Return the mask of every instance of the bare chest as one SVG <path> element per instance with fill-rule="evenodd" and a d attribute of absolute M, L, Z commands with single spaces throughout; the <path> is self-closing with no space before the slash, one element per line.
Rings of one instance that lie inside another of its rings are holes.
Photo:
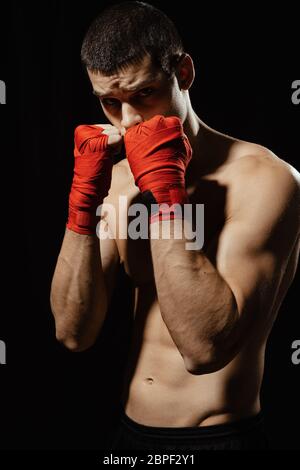
<path fill-rule="evenodd" d="M 120 257 L 124 264 L 125 271 L 132 279 L 137 286 L 148 282 L 154 279 L 149 231 L 144 232 L 142 237 L 131 236 L 129 228 L 132 223 L 137 234 L 140 230 L 142 236 L 142 231 L 140 226 L 136 224 L 136 216 L 128 214 L 128 208 L 136 204 L 141 204 L 142 200 L 138 189 L 132 183 L 127 192 L 121 196 L 126 197 L 127 205 L 123 204 L 118 204 L 116 211 L 116 242 Z M 227 191 L 227 187 L 219 181 L 214 179 L 203 179 L 195 186 L 187 188 L 190 203 L 194 215 L 197 204 L 203 204 L 204 215 L 203 219 L 204 225 L 203 229 L 204 239 L 203 250 L 210 259 L 215 265 L 218 235 L 222 232 L 226 219 Z"/>

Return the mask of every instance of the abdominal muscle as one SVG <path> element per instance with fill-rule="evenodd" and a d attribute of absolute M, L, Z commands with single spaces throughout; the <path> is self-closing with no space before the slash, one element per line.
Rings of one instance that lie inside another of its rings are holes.
<path fill-rule="evenodd" d="M 135 321 L 130 353 L 125 374 L 124 390 L 122 399 L 126 414 L 135 421 L 144 425 L 160 427 L 176 427 L 205 426 L 225 423 L 256 414 L 260 409 L 259 393 L 263 374 L 264 347 L 250 344 L 239 353 L 234 360 L 221 370 L 213 373 L 202 375 L 193 375 L 186 370 L 183 359 L 172 339 L 162 318 L 153 282 L 139 287 L 136 292 Z"/>

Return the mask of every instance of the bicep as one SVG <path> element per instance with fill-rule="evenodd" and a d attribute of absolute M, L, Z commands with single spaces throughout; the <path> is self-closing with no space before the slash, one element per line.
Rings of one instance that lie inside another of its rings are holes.
<path fill-rule="evenodd" d="M 221 235 L 218 249 L 217 268 L 219 272 L 231 289 L 235 297 L 237 306 L 240 316 L 248 327 L 255 318 L 262 324 L 267 320 L 277 298 L 287 272 L 287 268 L 291 254 L 295 251 L 295 247 L 299 242 L 297 228 L 291 222 L 288 211 L 276 222 L 270 224 L 268 220 L 258 216 L 256 222 L 242 219 L 229 222 Z M 292 281 L 292 276 L 286 284 L 286 290 Z"/>
<path fill-rule="evenodd" d="M 258 189 L 254 194 L 252 186 L 246 183 L 239 191 L 240 198 L 236 198 L 237 202 L 236 209 L 227 222 L 220 237 L 217 258 L 217 268 L 230 287 L 236 299 L 240 314 L 257 312 L 263 314 L 271 308 L 281 283 L 286 272 L 289 259 L 298 240 L 300 223 L 299 216 L 299 186 L 291 175 L 281 168 L 260 172 L 253 182 L 258 184 Z"/>
<path fill-rule="evenodd" d="M 272 301 L 281 282 L 285 266 L 284 257 L 277 252 L 272 247 L 257 240 L 258 236 L 253 229 L 247 230 L 247 225 L 237 222 L 231 222 L 225 229 L 220 239 L 217 260 L 217 268 L 219 272 L 233 292 L 240 315 L 250 312 L 258 312 L 265 311 L 271 307 Z"/>

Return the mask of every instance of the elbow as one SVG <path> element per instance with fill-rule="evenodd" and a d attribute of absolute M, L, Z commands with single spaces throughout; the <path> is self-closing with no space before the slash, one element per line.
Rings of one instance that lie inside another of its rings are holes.
<path fill-rule="evenodd" d="M 194 350 L 189 349 L 183 357 L 186 369 L 190 374 L 197 375 L 210 374 L 221 370 L 229 364 L 234 359 L 241 349 L 243 343 L 238 321 L 237 322 L 238 315 L 237 310 L 232 309 L 234 313 L 233 318 L 223 331 L 221 331 L 212 338 L 202 338 L 202 340 L 197 342 L 197 347 L 194 347 Z"/>
<path fill-rule="evenodd" d="M 74 321 L 70 320 L 66 314 L 62 315 L 62 308 L 56 308 L 55 303 L 51 297 L 51 308 L 53 316 L 55 320 L 55 334 L 57 341 L 67 349 L 72 352 L 82 352 L 92 347 L 96 341 L 98 335 L 93 331 L 82 328 L 78 327 Z"/>
<path fill-rule="evenodd" d="M 56 327 L 56 337 L 57 341 L 67 349 L 72 352 L 81 352 L 85 351 L 90 348 L 94 345 L 96 341 L 96 337 L 92 337 L 91 335 L 87 335 L 73 334 L 66 328 Z"/>
<path fill-rule="evenodd" d="M 220 370 L 228 364 L 226 363 L 222 363 L 214 361 L 196 361 L 189 358 L 184 359 L 184 360 L 186 371 L 193 375 L 199 375 L 210 374 L 216 372 Z"/>
<path fill-rule="evenodd" d="M 222 369 L 226 366 L 233 360 L 237 353 L 237 351 L 230 351 L 211 349 L 207 351 L 202 351 L 200 355 L 183 357 L 186 370 L 193 375 L 199 375 L 210 374 L 218 371 Z"/>
<path fill-rule="evenodd" d="M 78 336 L 76 336 L 63 332 L 56 330 L 56 337 L 57 341 L 61 344 L 68 350 L 72 352 L 81 352 L 85 351 L 89 349 L 95 344 L 96 338 L 82 338 Z"/>

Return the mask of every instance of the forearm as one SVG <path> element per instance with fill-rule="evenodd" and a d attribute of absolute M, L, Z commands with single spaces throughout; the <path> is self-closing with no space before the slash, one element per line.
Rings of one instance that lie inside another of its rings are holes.
<path fill-rule="evenodd" d="M 205 373 L 205 364 L 209 364 L 213 369 L 213 364 L 220 364 L 220 357 L 226 358 L 234 349 L 238 334 L 238 312 L 234 296 L 228 285 L 202 251 L 185 250 L 187 241 L 183 235 L 181 239 L 174 239 L 174 227 L 182 222 L 177 219 L 171 221 L 170 239 L 151 239 L 151 248 L 157 291 L 162 317 L 169 331 L 183 358 L 188 369 L 196 371 L 198 364 Z M 167 225 L 170 221 L 152 223 L 151 236 L 157 229 L 159 223 Z"/>
<path fill-rule="evenodd" d="M 93 343 L 104 320 L 107 308 L 107 295 L 101 263 L 99 240 L 97 236 L 83 235 L 67 229 L 65 235 L 52 281 L 50 298 L 52 311 L 55 318 L 57 340 L 62 342 L 70 349 L 78 350 L 84 349 Z"/>

